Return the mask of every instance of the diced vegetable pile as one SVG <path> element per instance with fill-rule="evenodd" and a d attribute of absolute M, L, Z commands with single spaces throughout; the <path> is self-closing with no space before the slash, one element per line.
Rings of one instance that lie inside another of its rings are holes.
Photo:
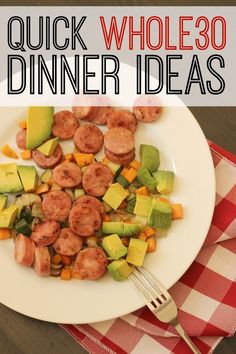
<path fill-rule="evenodd" d="M 142 266 L 147 253 L 156 251 L 158 237 L 162 236 L 171 227 L 172 221 L 183 218 L 183 210 L 182 205 L 171 202 L 169 196 L 172 192 L 174 187 L 174 171 L 160 170 L 160 154 L 158 149 L 154 146 L 141 143 L 139 151 L 139 158 L 132 161 L 125 167 L 110 161 L 106 156 L 100 162 L 109 167 L 114 176 L 113 182 L 102 197 L 98 198 L 103 205 L 102 226 L 94 235 L 83 237 L 83 249 L 90 247 L 99 247 L 106 252 L 108 260 L 107 268 L 113 279 L 120 281 L 126 279 L 131 274 L 133 266 Z M 46 220 L 42 210 L 42 197 L 50 191 L 66 191 L 73 203 L 87 193 L 81 184 L 72 188 L 63 188 L 53 180 L 53 174 L 52 169 L 45 169 L 39 177 L 37 169 L 32 165 L 23 166 L 14 162 L 0 164 L 0 239 L 16 238 L 19 233 L 30 238 L 33 228 Z M 51 261 L 50 266 L 50 275 L 66 280 L 81 277 L 72 270 L 76 255 L 70 256 L 57 253 L 52 244 L 47 247 L 49 251 Z M 84 174 L 89 165 L 97 161 L 94 154 L 80 152 L 75 150 L 64 155 L 64 163 L 72 162 L 79 166 Z M 41 152 L 46 156 L 51 156 L 60 141 L 57 137 L 48 139 L 50 134 L 44 139 L 39 139 L 37 150 Z M 2 152 L 6 157 L 18 158 L 18 156 L 10 146 L 6 145 L 2 148 Z M 31 147 L 21 152 L 21 159 L 30 161 L 32 154 Z M 9 192 L 15 196 L 11 205 L 7 205 Z M 61 229 L 68 227 L 68 220 L 60 223 Z M 20 121 L 20 128 L 27 129 L 26 121 Z"/>

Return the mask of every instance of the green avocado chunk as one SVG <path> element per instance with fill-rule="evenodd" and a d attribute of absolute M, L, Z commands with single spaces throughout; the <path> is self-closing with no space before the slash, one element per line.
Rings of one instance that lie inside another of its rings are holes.
<path fill-rule="evenodd" d="M 144 240 L 131 238 L 129 243 L 128 250 L 128 254 L 126 258 L 126 261 L 136 266 L 140 266 L 140 268 L 143 264 L 147 249 L 148 245 L 149 244 L 145 241 Z"/>
<path fill-rule="evenodd" d="M 55 150 L 59 142 L 59 141 L 58 137 L 51 139 L 47 141 L 36 149 L 41 152 L 45 155 L 47 156 L 51 156 Z"/>
<path fill-rule="evenodd" d="M 107 236 L 105 237 L 102 242 L 102 246 L 108 255 L 110 257 L 115 260 L 117 260 L 122 257 L 124 257 L 127 253 L 127 247 L 124 246 L 121 240 L 118 235 L 119 234 L 113 234 L 109 236 Z"/>
<path fill-rule="evenodd" d="M 2 211 L 6 206 L 8 198 L 8 196 L 4 194 L 0 194 L 0 211 Z"/>
<path fill-rule="evenodd" d="M 152 174 L 157 183 L 157 184 L 156 188 L 159 193 L 165 194 L 169 194 L 173 191 L 174 183 L 174 172 L 170 171 L 158 170 L 160 171 L 157 171 Z"/>
<path fill-rule="evenodd" d="M 128 264 L 126 260 L 124 259 L 120 259 L 112 262 L 107 266 L 109 272 L 114 280 L 119 281 L 121 281 L 127 279 L 132 272 L 133 270 Z"/>
<path fill-rule="evenodd" d="M 172 209 L 170 204 L 159 200 L 153 199 L 153 203 L 148 218 L 148 224 L 149 226 L 161 229 L 167 229 L 171 226 L 172 218 Z"/>
<path fill-rule="evenodd" d="M 118 234 L 120 237 L 125 236 L 132 236 L 140 232 L 141 228 L 139 224 L 132 224 L 126 223 L 122 221 L 118 221 L 120 222 L 103 222 L 102 229 L 102 233 L 105 234 Z"/>
<path fill-rule="evenodd" d="M 122 202 L 129 194 L 123 187 L 120 183 L 119 184 L 118 182 L 111 185 L 103 197 L 103 200 L 111 207 L 115 210 L 119 207 Z"/>
<path fill-rule="evenodd" d="M 48 139 L 51 134 L 51 132 L 53 121 L 53 117 L 54 109 L 53 107 L 33 106 L 28 108 L 27 117 L 27 130 L 26 145 L 27 149 L 32 149 L 37 147 L 41 145 L 44 141 Z"/>
<path fill-rule="evenodd" d="M 0 193 L 13 193 L 21 191 L 23 188 L 17 171 L 17 167 L 16 163 L 11 163 L 7 164 L 1 164 L 0 167 Z"/>
<path fill-rule="evenodd" d="M 37 183 L 37 181 L 38 177 L 36 168 L 33 166 L 18 166 L 18 171 L 21 181 L 23 185 L 25 193 L 26 192 L 31 192 L 35 190 Z"/>
<path fill-rule="evenodd" d="M 137 175 L 137 180 L 143 185 L 147 187 L 150 191 L 154 191 L 156 187 L 157 183 L 156 181 L 151 175 L 147 169 L 148 168 L 142 167 L 138 170 Z"/>
<path fill-rule="evenodd" d="M 13 225 L 17 216 L 18 212 L 18 207 L 14 205 L 11 205 L 11 206 L 5 209 L 1 212 L 0 213 L 0 228 L 11 228 Z"/>
<path fill-rule="evenodd" d="M 148 196 L 137 194 L 136 197 L 136 202 L 134 210 L 134 214 L 142 216 L 146 216 L 146 218 L 149 214 L 150 210 L 152 206 L 152 198 Z"/>
<path fill-rule="evenodd" d="M 48 183 L 52 178 L 52 171 L 49 169 L 48 169 L 44 171 L 40 177 L 41 182 L 46 183 Z"/>
<path fill-rule="evenodd" d="M 140 157 L 141 165 L 147 169 L 150 173 L 158 170 L 160 164 L 160 160 L 159 151 L 155 146 L 151 145 L 141 144 L 139 154 L 140 152 Z"/>

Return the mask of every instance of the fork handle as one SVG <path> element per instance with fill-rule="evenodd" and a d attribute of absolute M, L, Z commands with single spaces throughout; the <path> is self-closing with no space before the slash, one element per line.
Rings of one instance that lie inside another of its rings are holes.
<path fill-rule="evenodd" d="M 175 325 L 175 328 L 176 330 L 186 343 L 192 351 L 195 354 L 201 354 L 201 353 L 195 345 L 191 340 L 182 327 L 179 323 Z"/>

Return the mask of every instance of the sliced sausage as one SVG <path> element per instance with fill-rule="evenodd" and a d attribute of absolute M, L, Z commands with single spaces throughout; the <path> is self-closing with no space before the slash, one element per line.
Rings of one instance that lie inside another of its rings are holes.
<path fill-rule="evenodd" d="M 95 197 L 99 197 L 104 195 L 109 187 L 112 183 L 113 181 L 113 177 L 114 177 L 109 167 L 104 164 L 95 162 L 87 167 L 83 175 L 82 179 L 82 183 L 83 187 L 87 194 L 91 195 Z"/>
<path fill-rule="evenodd" d="M 60 139 L 65 140 L 72 138 L 74 135 L 79 126 L 79 122 L 78 121 L 73 113 L 67 110 L 63 110 L 54 114 L 53 121 L 52 131 L 53 135 L 59 137 Z"/>
<path fill-rule="evenodd" d="M 31 237 L 31 238 L 37 246 L 42 247 L 47 246 L 55 241 L 59 235 L 60 231 L 60 224 L 55 221 L 46 221 L 46 222 L 39 224 L 35 225 L 32 232 Z"/>
<path fill-rule="evenodd" d="M 92 121 L 95 116 L 97 112 L 97 107 L 93 106 L 73 106 L 72 109 L 73 113 L 77 119 L 77 120 L 81 119 L 82 120 Z"/>
<path fill-rule="evenodd" d="M 34 264 L 34 269 L 38 275 L 42 276 L 46 276 L 50 275 L 50 255 L 48 250 L 47 247 L 35 247 Z"/>
<path fill-rule="evenodd" d="M 130 152 L 129 153 L 120 155 L 114 154 L 108 150 L 106 148 L 105 150 L 105 155 L 109 161 L 113 162 L 114 163 L 119 164 L 124 166 L 127 165 L 134 160 L 135 156 L 135 149 L 134 149 Z"/>
<path fill-rule="evenodd" d="M 74 202 L 73 207 L 79 204 L 83 204 L 88 206 L 96 210 L 102 215 L 104 213 L 104 209 L 102 203 L 97 199 L 93 197 L 88 195 L 84 195 L 79 198 Z"/>
<path fill-rule="evenodd" d="M 51 156 L 47 156 L 45 155 L 41 152 L 37 150 L 33 150 L 32 155 L 32 156 L 34 160 L 38 166 L 44 169 L 50 168 L 54 168 L 56 165 L 60 163 L 63 155 L 62 147 L 59 145 L 58 144 L 52 155 Z"/>
<path fill-rule="evenodd" d="M 99 278 L 105 274 L 107 265 L 108 263 L 107 257 L 105 253 L 101 248 L 97 247 L 90 247 L 92 248 L 87 248 L 79 252 L 77 256 L 74 264 L 73 271 L 77 274 L 78 274 L 81 279 L 95 280 Z"/>
<path fill-rule="evenodd" d="M 23 129 L 19 131 L 16 135 L 16 144 L 18 147 L 19 148 L 23 150 L 26 150 L 26 140 L 27 130 L 25 129 Z"/>
<path fill-rule="evenodd" d="M 107 131 L 104 137 L 104 142 L 105 148 L 109 150 L 111 152 L 118 155 L 121 154 L 126 154 L 133 150 L 134 148 L 135 142 L 133 133 L 127 129 L 120 127 L 116 127 Z"/>
<path fill-rule="evenodd" d="M 94 209 L 89 206 L 83 204 L 79 204 L 72 208 L 70 212 L 69 219 L 69 224 L 71 229 L 78 235 L 84 237 L 90 236 L 101 227 L 101 216 L 98 211 Z"/>
<path fill-rule="evenodd" d="M 15 240 L 15 256 L 16 262 L 22 265 L 27 266 L 31 266 L 34 260 L 34 251 L 35 247 L 33 242 L 31 238 L 27 237 L 22 234 L 18 234 Z"/>
<path fill-rule="evenodd" d="M 93 117 L 92 122 L 94 124 L 100 125 L 104 125 L 107 124 L 108 119 L 111 117 L 114 111 L 114 108 L 109 106 L 105 107 L 97 107 L 97 110 Z"/>
<path fill-rule="evenodd" d="M 133 111 L 137 119 L 145 123 L 150 123 L 155 121 L 160 117 L 161 111 L 162 110 L 161 107 L 155 106 L 146 106 L 140 107 L 142 106 L 137 106 L 133 108 Z"/>
<path fill-rule="evenodd" d="M 77 130 L 74 136 L 74 143 L 77 149 L 83 153 L 97 153 L 101 148 L 103 144 L 103 135 L 99 128 L 94 125 L 88 124 L 86 125 L 80 126 Z"/>
<path fill-rule="evenodd" d="M 137 126 L 137 121 L 134 114 L 128 110 L 116 110 L 111 116 L 108 120 L 107 123 L 108 128 L 111 129 L 117 127 L 122 127 L 129 130 L 133 133 L 135 133 Z"/>
<path fill-rule="evenodd" d="M 64 188 L 68 188 L 77 186 L 81 183 L 82 179 L 82 173 L 80 167 L 74 163 L 70 162 L 64 162 L 56 167 L 53 171 L 53 180 L 59 185 Z"/>
<path fill-rule="evenodd" d="M 60 233 L 59 237 L 57 239 L 53 244 L 53 247 L 57 253 L 68 256 L 70 256 L 74 255 L 80 251 L 83 245 L 83 240 L 77 235 L 69 228 L 63 228 Z"/>
<path fill-rule="evenodd" d="M 48 220 L 63 221 L 64 221 L 68 218 L 70 210 L 72 206 L 72 201 L 69 195 L 63 191 L 59 190 L 54 190 L 56 191 L 51 191 L 47 193 L 43 196 L 42 206 L 42 210 L 45 216 Z"/>

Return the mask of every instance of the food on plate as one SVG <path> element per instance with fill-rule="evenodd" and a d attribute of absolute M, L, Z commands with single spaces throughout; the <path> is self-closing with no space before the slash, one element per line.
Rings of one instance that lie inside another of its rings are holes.
<path fill-rule="evenodd" d="M 135 133 L 137 126 L 137 121 L 135 116 L 133 113 L 126 109 L 122 110 L 115 110 L 111 115 L 107 122 L 108 129 L 111 129 L 117 127 L 121 127 L 129 130 L 133 133 Z"/>
<path fill-rule="evenodd" d="M 133 110 L 133 112 L 136 118 L 140 121 L 146 123 L 150 123 L 155 121 L 158 120 L 162 112 L 162 106 L 160 101 L 158 97 L 154 96 L 139 96 L 134 103 Z"/>
<path fill-rule="evenodd" d="M 114 108 L 109 106 L 100 106 L 102 107 L 97 107 L 96 113 L 94 113 L 92 117 L 93 117 L 91 121 L 93 124 L 102 125 L 108 124 L 107 123 L 114 111 Z"/>
<path fill-rule="evenodd" d="M 90 124 L 85 125 L 81 126 L 76 130 L 74 137 L 74 143 L 76 147 L 80 152 L 89 154 L 90 153 L 97 153 L 102 148 L 103 142 L 103 135 L 99 128 L 94 125 Z"/>
<path fill-rule="evenodd" d="M 76 258 L 73 270 L 80 278 L 81 279 L 95 280 L 101 277 L 106 271 L 107 266 L 108 262 L 107 257 L 105 253 L 101 248 L 97 247 L 92 247 L 83 250 L 79 252 Z"/>
<path fill-rule="evenodd" d="M 49 245 L 55 241 L 59 235 L 60 231 L 60 224 L 55 221 L 51 220 L 35 225 L 32 230 L 31 238 L 37 246 L 44 247 Z"/>
<path fill-rule="evenodd" d="M 36 148 L 42 144 L 42 143 L 48 139 L 51 134 L 53 119 L 54 107 L 41 107 L 34 106 L 28 108 L 27 117 L 27 123 L 26 146 L 27 149 L 32 149 Z"/>
<path fill-rule="evenodd" d="M 16 135 L 16 145 L 17 145 L 19 149 L 26 150 L 26 140 L 27 130 L 25 129 L 21 129 Z"/>
<path fill-rule="evenodd" d="M 161 111 L 160 106 L 153 107 L 135 106 L 134 113 L 126 109 L 114 109 L 108 101 L 105 106 L 73 106 L 73 113 L 67 110 L 59 111 L 53 115 L 54 107 L 30 107 L 28 111 L 27 122 L 20 124 L 21 130 L 16 137 L 17 146 L 22 150 L 22 159 L 34 158 L 30 165 L 11 163 L 0 164 L 0 240 L 14 238 L 16 263 L 33 268 L 38 275 L 59 277 L 63 280 L 78 279 L 96 280 L 103 276 L 107 270 L 114 280 L 121 281 L 127 279 L 133 270 L 133 266 L 142 266 L 147 253 L 155 252 L 157 247 L 157 236 L 169 229 L 173 220 L 183 219 L 183 208 L 181 204 L 170 201 L 169 196 L 173 191 L 175 175 L 173 171 L 160 169 L 160 152 L 154 145 L 140 144 L 139 152 L 140 158 L 135 159 L 135 133 L 139 120 L 150 122 L 157 119 Z M 72 139 L 75 147 L 64 153 L 60 141 Z M 96 125 L 107 125 L 109 130 L 104 135 Z M 104 141 L 104 156 L 101 160 L 95 154 L 101 150 Z M 21 193 L 8 203 L 8 197 L 7 193 Z M 90 124 L 80 124 L 79 119 L 90 121 Z M 44 170 L 39 173 L 32 162 Z"/>
<path fill-rule="evenodd" d="M 63 228 L 60 232 L 59 237 L 54 241 L 53 246 L 54 250 L 58 253 L 57 254 L 68 256 L 72 256 L 78 253 L 81 249 L 83 245 L 83 240 L 77 235 L 69 228 Z"/>
<path fill-rule="evenodd" d="M 47 219 L 49 220 L 64 221 L 68 218 L 72 205 L 72 201 L 70 197 L 66 192 L 59 190 L 54 190 L 44 194 L 42 204 L 42 211 Z"/>
<path fill-rule="evenodd" d="M 68 110 L 65 110 L 55 113 L 53 117 L 52 134 L 62 140 L 66 140 L 72 138 L 73 138 L 74 135 L 79 126 L 79 122 L 75 115 L 70 111 Z"/>
<path fill-rule="evenodd" d="M 134 149 L 135 141 L 133 133 L 129 130 L 122 127 L 116 127 L 107 131 L 104 137 L 104 144 L 106 149 L 112 153 L 117 155 L 121 155 L 126 154 L 130 152 Z"/>
<path fill-rule="evenodd" d="M 51 156 L 47 156 L 45 155 L 41 152 L 37 150 L 33 150 L 32 155 L 32 157 L 36 164 L 40 167 L 44 169 L 56 167 L 55 166 L 60 163 L 62 159 L 63 153 L 62 149 L 60 145 L 57 145 L 56 149 L 55 150 Z"/>
<path fill-rule="evenodd" d="M 96 197 L 100 197 L 104 195 L 113 181 L 113 175 L 110 169 L 105 165 L 101 163 L 95 162 L 88 166 L 84 172 L 82 179 L 82 185 L 86 193 L 92 196 Z"/>
<path fill-rule="evenodd" d="M 19 233 L 16 238 L 15 241 L 15 256 L 16 262 L 22 265 L 27 266 L 31 266 L 33 263 L 34 259 L 35 245 L 31 238 L 27 237 L 22 234 Z"/>
<path fill-rule="evenodd" d="M 35 247 L 34 262 L 33 267 L 37 274 L 41 276 L 46 276 L 50 275 L 50 255 L 47 247 L 36 247 L 38 246 Z"/>
<path fill-rule="evenodd" d="M 82 173 L 80 167 L 76 164 L 72 162 L 67 162 L 59 165 L 54 169 L 53 174 L 53 180 L 60 186 L 64 188 L 69 188 L 78 186 L 81 183 L 82 179 Z"/>
<path fill-rule="evenodd" d="M 71 229 L 78 235 L 82 237 L 85 237 L 93 235 L 96 231 L 100 229 L 101 225 L 101 216 L 99 212 L 94 208 L 88 205 L 81 203 L 82 204 L 78 204 L 71 209 L 69 216 L 69 224 Z"/>

